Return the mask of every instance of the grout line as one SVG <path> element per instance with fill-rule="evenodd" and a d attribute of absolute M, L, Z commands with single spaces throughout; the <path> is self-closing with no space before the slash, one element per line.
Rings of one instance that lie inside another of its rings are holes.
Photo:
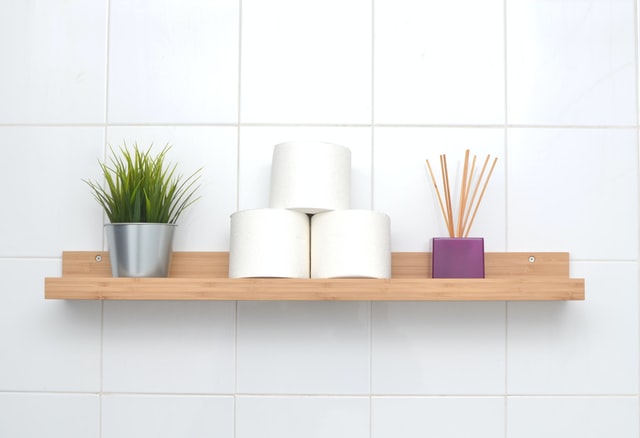
<path fill-rule="evenodd" d="M 637 125 L 564 125 L 542 124 L 511 124 L 505 121 L 505 123 L 499 124 L 443 124 L 395 124 L 375 123 L 374 127 L 420 128 L 462 128 L 485 129 L 509 128 L 552 129 L 591 129 L 595 130 L 600 129 L 635 129 Z M 334 125 L 337 126 L 364 126 L 362 125 Z"/>
<path fill-rule="evenodd" d="M 236 131 L 237 135 L 236 142 L 236 151 L 237 155 L 236 160 L 236 212 L 240 207 L 240 167 L 241 147 L 240 143 L 241 137 L 241 129 L 242 125 L 241 120 L 241 109 L 242 87 L 242 40 L 243 22 L 242 17 L 243 5 L 242 0 L 240 0 L 238 7 L 238 66 L 237 103 L 236 126 Z"/>
<path fill-rule="evenodd" d="M 508 160 L 508 154 L 509 150 L 508 145 L 508 131 L 509 127 L 508 108 L 508 34 L 508 29 L 507 10 L 508 12 L 507 0 L 503 0 L 503 56 L 504 68 L 503 72 L 504 78 L 504 99 L 503 103 L 504 107 L 503 146 L 504 150 L 504 177 L 505 185 L 504 189 L 505 203 L 505 224 L 504 228 L 505 250 L 508 250 L 508 230 L 509 218 L 508 187 L 509 183 Z"/>
<path fill-rule="evenodd" d="M 80 396 L 99 396 L 101 395 L 100 391 L 74 391 L 52 390 L 0 390 L 0 394 L 7 395 L 51 395 Z"/>
<path fill-rule="evenodd" d="M 496 393 L 492 394 L 387 394 L 364 393 L 358 394 L 335 393 L 319 394 L 293 393 L 196 393 L 133 392 L 73 391 L 7 390 L 2 390 L 0 394 L 5 395 L 49 395 L 72 396 L 95 396 L 102 397 L 106 396 L 133 397 L 182 397 L 205 398 L 234 398 L 238 397 L 255 398 L 312 398 L 325 399 L 329 398 L 348 399 L 371 399 L 375 398 L 398 399 L 484 399 L 488 398 L 497 399 L 505 398 L 510 399 L 526 398 L 543 399 L 549 398 L 580 399 L 586 398 L 601 399 L 613 398 L 622 399 L 637 399 L 639 395 L 635 393 L 617 394 L 601 394 L 589 393 L 581 394 L 565 393 L 531 394 L 527 393 L 507 394 Z"/>
<path fill-rule="evenodd" d="M 370 206 L 371 210 L 375 210 L 375 118 L 375 0 L 371 0 L 371 80 L 370 99 L 371 109 L 370 120 L 371 124 L 370 131 L 370 191 Z M 368 434 L 369 438 L 373 438 L 374 423 L 373 400 L 373 351 L 374 321 L 374 303 L 370 301 L 369 306 L 369 382 L 368 413 L 369 417 L 368 421 L 369 429 Z"/>
<path fill-rule="evenodd" d="M 370 183 L 370 207 L 372 211 L 375 211 L 376 206 L 375 205 L 375 151 L 376 147 L 375 136 L 375 129 L 372 124 L 370 132 L 371 137 L 370 142 L 370 178 L 369 185 Z"/>
<path fill-rule="evenodd" d="M 504 416 L 504 426 L 505 438 L 507 438 L 508 434 L 508 406 L 509 392 L 508 394 L 509 386 L 508 384 L 509 380 L 509 368 L 508 364 L 509 340 L 509 302 L 505 300 L 504 307 L 505 305 L 504 324 L 505 324 L 504 331 L 504 398 L 503 402 Z"/>
<path fill-rule="evenodd" d="M 102 437 L 103 409 L 104 385 L 104 308 L 105 304 L 103 300 L 100 304 L 100 325 L 99 366 L 99 394 L 98 392 L 99 400 L 99 420 L 98 418 L 99 426 L 99 437 Z"/>
<path fill-rule="evenodd" d="M 233 401 L 233 436 L 236 437 L 237 435 L 237 429 L 238 417 L 237 413 L 238 391 L 238 343 L 239 321 L 239 304 L 236 300 L 235 305 L 234 346 L 234 378 Z"/>
<path fill-rule="evenodd" d="M 109 78 L 110 56 L 111 1 L 107 0 L 106 5 L 106 23 L 105 66 L 105 106 L 103 136 L 103 162 L 106 162 L 107 153 L 107 149 L 109 122 Z M 103 407 L 104 385 L 104 316 L 105 304 L 103 300 L 100 304 L 100 334 L 99 357 L 99 391 L 98 404 L 99 408 L 98 423 L 98 437 L 103 437 Z M 105 247 L 105 237 L 103 232 L 101 237 L 103 250 Z M 105 214 L 103 212 L 103 224 Z"/>
<path fill-rule="evenodd" d="M 375 196 L 374 190 L 375 190 L 375 127 L 375 0 L 371 0 L 371 74 L 370 78 L 371 82 L 370 97 L 371 110 L 370 117 L 370 144 L 371 148 L 370 153 L 370 205 L 371 210 L 375 210 L 374 200 Z"/>
<path fill-rule="evenodd" d="M 375 0 L 371 0 L 371 19 L 370 23 L 371 27 L 370 34 L 371 38 L 370 55 L 371 53 L 370 100 L 371 109 L 370 116 L 371 125 L 370 130 L 370 209 L 375 211 L 375 78 L 375 17 Z M 368 434 L 370 438 L 373 438 L 374 423 L 373 400 L 373 354 L 374 318 L 374 303 L 370 301 L 369 306 L 369 396 L 368 400 L 369 428 Z"/>
<path fill-rule="evenodd" d="M 634 41 L 633 41 L 635 56 L 636 78 L 636 132 L 637 154 L 636 161 L 637 193 L 640 193 L 640 168 L 640 81 L 640 72 L 637 71 L 640 67 L 640 56 L 638 44 L 640 37 L 640 23 L 637 22 L 640 20 L 640 12 L 638 9 L 638 0 L 633 2 L 634 14 Z M 640 259 L 637 263 L 636 275 L 637 281 L 640 282 Z M 640 399 L 640 367 L 636 370 L 638 377 L 638 386 L 637 390 Z M 640 217 L 640 198 L 636 204 L 636 214 Z M 640 237 L 639 235 L 636 243 L 637 253 L 640 253 Z M 637 351 L 640 351 L 640 327 L 636 329 L 639 334 L 638 339 Z M 640 415 L 638 415 L 638 428 L 640 428 Z M 640 305 L 638 305 L 637 311 L 640 316 Z M 640 403 L 638 409 L 638 414 L 640 414 Z"/>
<path fill-rule="evenodd" d="M 639 397 L 637 394 L 588 394 L 507 394 L 505 398 L 512 399 L 526 398 L 541 399 L 549 398 L 578 399 L 591 398 L 595 399 L 614 398 L 620 398 L 631 399 Z"/>
<path fill-rule="evenodd" d="M 237 155 L 236 160 L 236 211 L 240 209 L 240 202 L 241 156 L 241 126 L 242 78 L 242 43 L 243 21 L 243 1 L 239 0 L 238 7 L 238 61 L 237 110 L 236 120 L 237 126 L 236 151 Z M 238 429 L 238 349 L 239 327 L 239 302 L 235 301 L 234 341 L 234 360 L 233 377 L 234 381 L 233 385 L 233 437 L 237 437 Z"/>
<path fill-rule="evenodd" d="M 240 143 L 241 133 L 240 125 L 239 124 L 236 133 L 237 138 L 236 139 L 236 182 L 235 205 L 235 211 L 238 211 L 240 208 L 240 191 L 241 169 L 241 158 L 240 160 L 241 152 L 241 147 Z"/>
<path fill-rule="evenodd" d="M 369 434 L 370 438 L 373 438 L 373 426 L 374 428 L 373 420 L 374 416 L 373 407 L 373 347 L 374 313 L 373 311 L 374 303 L 370 301 L 369 330 L 369 400 Z"/>
<path fill-rule="evenodd" d="M 109 78 L 110 56 L 110 31 L 111 23 L 110 19 L 111 11 L 111 1 L 107 0 L 106 9 L 107 7 L 106 13 L 107 17 L 106 25 L 105 64 L 105 102 L 104 125 L 105 132 L 104 145 L 108 144 L 107 143 L 107 135 L 106 133 L 109 126 Z"/>
<path fill-rule="evenodd" d="M 505 251 L 509 246 L 508 242 L 509 212 L 509 189 L 509 168 L 508 164 L 509 160 L 508 135 L 509 120 L 508 115 L 508 40 L 507 0 L 503 0 L 503 55 L 504 69 L 503 73 L 504 77 L 504 130 L 503 134 L 504 162 L 504 198 L 505 206 L 504 221 L 505 219 L 504 227 Z M 504 306 L 504 371 L 503 427 L 504 438 L 508 438 L 508 368 L 508 357 L 509 323 L 509 302 L 505 301 Z"/>
<path fill-rule="evenodd" d="M 62 261 L 62 254 L 59 256 L 0 256 L 0 260 L 5 261 Z"/>
<path fill-rule="evenodd" d="M 373 123 L 296 123 L 243 123 L 239 121 L 235 123 L 195 123 L 173 122 L 151 123 L 107 123 L 108 127 L 233 127 L 307 127 L 362 128 L 378 127 L 383 128 L 448 128 L 457 129 L 462 128 L 485 129 L 513 128 L 524 129 L 580 129 L 591 130 L 610 129 L 614 130 L 637 129 L 639 125 L 566 125 L 538 124 L 457 124 L 453 123 L 449 124 L 405 124 Z M 106 123 L 62 123 L 58 124 L 50 123 L 0 123 L 0 127 L 60 128 L 104 127 Z"/>
<path fill-rule="evenodd" d="M 237 413 L 238 391 L 238 345 L 239 311 L 239 304 L 237 300 L 235 303 L 234 346 L 234 361 L 233 378 L 234 382 L 233 391 L 233 436 L 236 437 L 237 433 L 237 428 L 238 418 Z"/>

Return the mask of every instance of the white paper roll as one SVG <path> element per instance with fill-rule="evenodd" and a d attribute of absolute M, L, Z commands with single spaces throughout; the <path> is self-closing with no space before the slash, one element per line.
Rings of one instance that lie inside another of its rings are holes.
<path fill-rule="evenodd" d="M 348 148 L 335 144 L 319 142 L 289 142 L 276 145 L 273 152 L 271 175 L 270 200 L 270 208 L 285 208 L 312 214 L 320 212 L 350 208 L 351 180 L 351 153 Z"/>
<path fill-rule="evenodd" d="M 305 213 L 282 209 L 256 209 L 236 212 L 231 215 L 230 248 L 229 255 L 229 278 L 266 277 L 309 278 L 310 272 L 310 229 L 309 218 Z"/>
<path fill-rule="evenodd" d="M 311 278 L 318 278 L 363 277 L 368 278 L 391 278 L 390 219 L 386 214 L 367 210 L 338 210 L 314 215 L 311 219 Z"/>

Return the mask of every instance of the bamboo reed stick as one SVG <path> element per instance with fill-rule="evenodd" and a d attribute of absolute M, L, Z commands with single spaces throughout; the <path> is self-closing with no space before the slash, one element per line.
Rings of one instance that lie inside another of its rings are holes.
<path fill-rule="evenodd" d="M 443 176 L 445 188 L 445 197 L 447 205 L 447 217 L 446 222 L 450 237 L 455 237 L 454 228 L 453 214 L 452 209 L 451 194 L 449 180 L 448 170 L 446 158 L 446 155 L 441 155 L 441 162 L 443 170 Z"/>
<path fill-rule="evenodd" d="M 468 227 L 463 236 L 464 237 L 468 237 L 472 224 L 475 219 L 478 208 L 481 202 L 487 187 L 492 174 L 497 162 L 497 158 L 495 158 L 492 165 L 484 184 L 483 188 L 475 208 Z"/>
<path fill-rule="evenodd" d="M 469 150 L 466 150 L 463 168 L 462 185 L 460 190 L 460 194 L 458 210 L 457 235 L 459 236 L 463 233 L 462 225 L 463 219 L 465 212 L 465 208 L 467 185 L 467 179 L 469 160 Z"/>
<path fill-rule="evenodd" d="M 445 223 L 446 221 L 446 215 L 444 206 L 436 180 L 428 159 L 426 161 L 427 167 L 431 177 L 440 207 L 443 218 L 445 218 Z"/>
<path fill-rule="evenodd" d="M 472 185 L 473 181 L 473 178 L 475 174 L 476 166 L 476 162 L 477 156 L 475 155 L 474 154 L 470 170 L 467 183 L 467 190 L 465 194 L 465 201 L 464 199 L 465 207 L 465 211 L 467 211 L 467 207 L 471 205 L 470 203 L 469 205 L 469 195 L 471 192 Z M 468 217 L 468 214 L 465 215 L 465 220 L 463 221 L 463 225 L 464 223 Z M 464 224 L 463 226 L 463 231 L 464 229 Z"/>
<path fill-rule="evenodd" d="M 471 208 L 473 206 L 484 175 L 488 164 L 490 159 L 490 155 L 487 155 L 482 168 L 474 189 L 470 204 Z M 470 217 L 468 214 L 463 223 L 463 233 L 461 237 L 465 236 L 464 235 L 464 230 L 468 230 L 466 229 L 469 228 L 468 224 Z"/>

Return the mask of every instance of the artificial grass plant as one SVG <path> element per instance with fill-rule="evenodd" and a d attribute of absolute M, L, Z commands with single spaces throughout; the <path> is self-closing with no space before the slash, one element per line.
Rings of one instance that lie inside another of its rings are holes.
<path fill-rule="evenodd" d="M 153 145 L 142 151 L 135 142 L 130 150 L 125 143 L 119 150 L 118 155 L 111 146 L 110 164 L 100 162 L 104 178 L 104 186 L 88 180 L 82 180 L 92 188 L 94 197 L 104 209 L 111 223 L 134 223 L 139 222 L 175 224 L 184 210 L 199 199 L 196 195 L 201 168 L 186 178 L 176 174 L 177 164 L 165 164 L 166 155 L 171 146 L 167 144 L 156 156 L 151 155 Z"/>

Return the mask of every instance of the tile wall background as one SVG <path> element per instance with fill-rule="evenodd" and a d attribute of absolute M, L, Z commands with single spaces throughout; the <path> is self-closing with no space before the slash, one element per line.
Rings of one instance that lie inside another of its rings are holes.
<path fill-rule="evenodd" d="M 638 262 L 638 3 L 632 0 L 324 0 L 136 0 L 5 0 L 0 5 L 0 437 L 126 438 L 153 437 L 283 438 L 314 437 L 384 438 L 443 437 L 509 438 L 638 437 L 640 425 Z M 43 300 L 43 277 L 60 275 L 62 251 L 103 249 L 102 213 L 80 178 L 98 178 L 97 159 L 104 157 L 106 145 L 127 142 L 175 144 L 170 156 L 186 171 L 205 165 L 202 199 L 183 219 L 177 240 L 177 250 L 228 250 L 229 215 L 236 210 L 267 206 L 271 148 L 278 142 L 302 139 L 324 140 L 349 146 L 353 154 L 353 207 L 381 210 L 391 215 L 393 251 L 427 251 L 429 238 L 444 232 L 423 161 L 443 153 L 460 156 L 466 148 L 500 158 L 474 229 L 491 251 L 570 251 L 572 276 L 587 278 L 586 302 L 522 303 L 57 302 Z"/>

